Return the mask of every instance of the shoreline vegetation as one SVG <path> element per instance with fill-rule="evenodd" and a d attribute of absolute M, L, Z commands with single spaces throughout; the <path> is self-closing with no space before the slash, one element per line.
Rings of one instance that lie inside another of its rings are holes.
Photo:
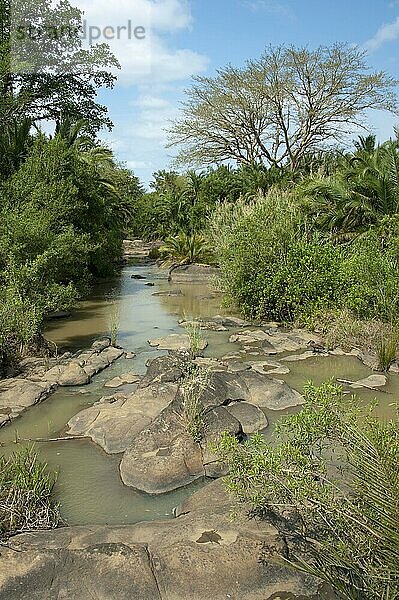
<path fill-rule="evenodd" d="M 51 380 L 31 383 L 32 405 L 58 385 L 81 385 L 124 353 L 116 347 L 120 315 L 110 316 L 110 340 L 79 354 L 79 361 L 55 357 L 55 350 L 42 334 L 47 315 L 69 310 L 90 291 L 93 281 L 115 274 L 121 262 L 123 238 L 144 238 L 153 258 L 172 270 L 201 262 L 219 268 L 221 289 L 227 302 L 251 322 L 277 322 L 288 328 L 299 326 L 323 336 L 326 348 L 361 346 L 372 369 L 388 372 L 398 358 L 399 330 L 399 128 L 382 144 L 371 133 L 349 142 L 349 131 L 358 131 L 368 110 L 377 109 L 398 115 L 397 81 L 385 72 L 371 72 L 364 51 L 349 44 L 334 44 L 313 49 L 286 46 L 270 47 L 239 69 L 230 65 L 218 70 L 213 77 L 195 77 L 169 133 L 169 146 L 179 148 L 175 170 L 157 170 L 147 192 L 138 179 L 99 139 L 100 129 L 113 128 L 105 107 L 96 102 L 99 88 L 113 88 L 118 62 L 105 44 L 85 50 L 78 36 L 64 47 L 62 41 L 49 47 L 48 63 L 59 66 L 62 77 L 52 71 L 21 73 L 12 69 L 11 9 L 8 2 L 1 4 L 0 81 L 0 378 L 9 384 L 22 359 L 38 355 L 51 365 Z M 219 388 L 212 388 L 208 371 L 192 365 L 204 345 L 199 328 L 187 326 L 191 369 L 182 374 L 173 363 L 166 375 L 182 388 L 178 415 L 160 405 L 160 429 L 150 413 L 141 417 L 152 430 L 139 430 L 141 445 L 151 447 L 145 458 L 149 465 L 155 456 L 165 472 L 154 472 L 168 491 L 174 463 L 168 452 L 178 457 L 182 481 L 190 481 L 202 472 L 217 477 L 227 472 L 227 484 L 236 499 L 247 501 L 266 523 L 271 509 L 280 517 L 279 531 L 299 539 L 312 549 L 312 560 L 291 560 L 295 566 L 327 583 L 342 599 L 393 600 L 399 595 L 399 521 L 398 417 L 384 424 L 329 382 L 318 387 L 307 385 L 303 410 L 277 424 L 278 446 L 271 445 L 261 434 L 244 435 L 240 420 L 227 411 L 234 372 L 217 370 Z M 61 518 L 51 496 L 55 480 L 32 448 L 0 459 L 0 542 L 19 532 L 57 527 Z M 237 403 L 252 382 L 254 395 L 267 384 L 295 399 L 291 407 L 300 405 L 301 395 L 282 382 L 244 369 L 243 382 L 234 374 Z M 81 13 L 66 1 L 54 5 L 48 0 L 33 0 L 41 9 L 32 11 L 34 23 L 80 21 Z M 142 450 L 131 444 L 124 455 L 124 482 L 135 481 L 137 458 Z M 197 544 L 218 544 L 221 537 L 213 528 L 194 539 Z M 18 413 L 22 383 L 7 391 Z M 223 463 L 215 461 L 206 441 L 217 447 Z M 100 553 L 115 553 L 115 544 L 102 544 Z M 147 547 L 141 551 L 155 576 Z M 222 422 L 231 432 L 218 439 Z M 118 545 L 118 556 L 133 553 Z M 54 126 L 52 134 L 43 133 L 50 121 Z M 165 447 L 159 448 L 161 431 L 166 437 Z M 258 553 L 260 540 L 249 539 Z M 68 67 L 79 63 L 78 75 Z M 183 451 L 191 453 L 189 467 Z M 170 353 L 163 362 L 174 362 Z"/>
<path fill-rule="evenodd" d="M 57 527 L 61 523 L 58 506 L 52 499 L 52 492 L 57 476 L 50 473 L 46 464 L 40 461 L 37 454 L 32 446 L 15 452 L 8 457 L 0 456 L 0 545 L 10 537 L 28 531 L 50 529 Z"/>

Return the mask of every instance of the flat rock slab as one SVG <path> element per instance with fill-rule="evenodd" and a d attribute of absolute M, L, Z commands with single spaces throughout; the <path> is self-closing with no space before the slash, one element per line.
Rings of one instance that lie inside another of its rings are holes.
<path fill-rule="evenodd" d="M 99 445 L 109 454 L 124 452 L 132 443 L 138 434 L 150 424 L 172 401 L 176 394 L 177 386 L 172 384 L 150 386 L 136 391 L 128 397 L 111 396 L 82 411 L 73 417 L 68 423 L 69 428 L 67 432 L 70 435 L 91 437 L 92 441 Z"/>
<path fill-rule="evenodd" d="M 351 383 L 351 387 L 355 389 L 364 388 L 371 388 L 373 389 L 385 386 L 387 383 L 387 376 L 380 374 L 375 374 L 365 378 L 357 381 L 352 384 Z"/>
<path fill-rule="evenodd" d="M 262 374 L 278 374 L 282 375 L 287 374 L 291 371 L 287 366 L 280 363 L 280 362 L 269 360 L 264 361 L 251 361 L 249 364 L 252 370 Z M 245 361 L 243 364 L 247 364 Z"/>
<path fill-rule="evenodd" d="M 130 372 L 131 373 L 126 373 L 115 377 L 108 381 L 104 383 L 104 387 L 115 388 L 120 387 L 124 385 L 137 383 L 141 380 L 141 376 L 137 374 Z"/>
<path fill-rule="evenodd" d="M 172 283 L 190 283 L 194 284 L 211 283 L 214 278 L 218 276 L 220 272 L 218 268 L 207 265 L 197 264 L 192 264 L 188 265 L 182 265 L 171 269 L 169 278 Z"/>
<path fill-rule="evenodd" d="M 246 327 L 250 326 L 250 322 L 237 317 L 231 316 L 226 316 L 216 315 L 208 320 L 222 325 L 229 328 L 235 328 Z"/>
<path fill-rule="evenodd" d="M 17 408 L 22 410 L 43 401 L 51 392 L 53 388 L 52 384 L 48 382 L 35 382 L 25 379 L 14 378 L 0 381 L 0 409 L 12 409 Z"/>
<path fill-rule="evenodd" d="M 275 354 L 285 352 L 294 352 L 305 348 L 311 343 L 316 343 L 320 341 L 318 337 L 303 330 L 293 330 L 287 333 L 278 331 L 270 330 L 266 331 L 259 329 L 257 330 L 246 330 L 235 334 L 230 337 L 229 341 L 233 343 L 237 342 L 243 345 L 245 349 L 250 349 L 257 346 L 261 348 L 264 354 Z"/>
<path fill-rule="evenodd" d="M 177 511 L 180 516 L 176 519 L 123 526 L 94 526 L 63 528 L 57 530 L 17 535 L 9 541 L 12 548 L 2 547 L 0 559 L 0 600 L 51 600 L 55 599 L 138 600 L 227 600 L 269 600 L 279 597 L 321 599 L 318 582 L 313 578 L 285 566 L 280 556 L 287 551 L 291 552 L 290 537 L 285 541 L 274 526 L 266 521 L 248 518 L 242 509 L 237 509 L 237 516 L 232 520 L 230 516 L 231 502 L 220 482 L 214 482 L 190 497 Z"/>
<path fill-rule="evenodd" d="M 218 332 L 225 331 L 229 330 L 223 325 L 210 320 L 210 321 L 206 320 L 202 321 L 198 320 L 198 321 L 179 321 L 180 326 L 184 328 L 189 327 L 196 327 L 203 330 L 215 331 Z"/>
<path fill-rule="evenodd" d="M 302 405 L 304 401 L 303 397 L 299 393 L 288 386 L 284 381 L 256 372 L 251 369 L 237 373 L 219 372 L 214 372 L 211 384 L 211 388 L 205 391 L 204 395 L 207 400 L 206 404 L 209 405 L 212 398 L 215 403 L 218 398 L 221 404 L 229 404 L 229 402 L 241 401 L 245 401 L 264 409 L 277 410 L 283 410 Z"/>
<path fill-rule="evenodd" d="M 190 341 L 190 337 L 185 334 L 171 334 L 171 335 L 155 339 L 149 341 L 150 346 L 158 348 L 160 350 L 169 350 L 174 351 L 189 350 L 191 346 Z M 198 347 L 201 351 L 206 348 L 209 343 L 205 340 L 200 340 Z"/>
<path fill-rule="evenodd" d="M 121 349 L 106 345 L 106 342 L 99 341 L 94 343 L 92 349 L 81 352 L 72 358 L 55 366 L 43 373 L 41 380 L 54 383 L 63 387 L 85 385 L 90 383 L 92 376 L 103 370 L 122 356 L 125 352 Z"/>
<path fill-rule="evenodd" d="M 238 402 L 229 405 L 226 409 L 229 412 L 240 422 L 243 433 L 249 435 L 267 428 L 268 424 L 267 418 L 263 411 L 258 407 L 252 404 L 245 402 Z"/>
<path fill-rule="evenodd" d="M 152 294 L 152 296 L 159 297 L 175 297 L 184 296 L 183 292 L 179 289 L 174 289 L 176 290 L 169 290 L 159 291 Z"/>

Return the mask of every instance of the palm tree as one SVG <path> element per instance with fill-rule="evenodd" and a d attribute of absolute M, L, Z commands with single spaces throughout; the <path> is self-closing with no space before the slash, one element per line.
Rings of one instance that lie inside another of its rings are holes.
<path fill-rule="evenodd" d="M 361 138 L 357 145 L 358 150 L 353 156 L 348 158 L 336 175 L 325 178 L 315 177 L 305 184 L 302 195 L 310 201 L 310 212 L 317 226 L 323 230 L 331 233 L 334 237 L 354 237 L 376 224 L 385 216 L 399 214 L 399 142 L 390 140 L 379 146 L 375 147 L 375 139 L 373 135 L 366 138 Z"/>
<path fill-rule="evenodd" d="M 14 120 L 10 122 L 0 130 L 0 177 L 5 180 L 14 173 L 19 167 L 26 157 L 33 140 L 31 133 L 31 129 L 33 124 L 31 119 L 25 118 L 21 121 Z"/>

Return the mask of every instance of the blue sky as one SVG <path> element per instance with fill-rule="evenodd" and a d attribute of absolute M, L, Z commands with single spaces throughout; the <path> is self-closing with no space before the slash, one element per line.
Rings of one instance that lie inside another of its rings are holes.
<path fill-rule="evenodd" d="M 165 129 L 169 119 L 176 117 L 183 90 L 190 84 L 190 76 L 196 74 L 211 74 L 226 64 L 241 65 L 246 59 L 258 57 L 267 45 L 283 43 L 313 47 L 338 41 L 358 44 L 369 51 L 369 65 L 375 69 L 383 69 L 399 80 L 399 0 L 114 0 L 71 0 L 85 11 L 89 22 L 124 24 L 128 18 L 136 25 L 144 25 L 147 30 L 147 40 L 131 43 L 110 41 L 111 48 L 120 60 L 122 67 L 116 87 L 111 91 L 101 91 L 98 98 L 108 106 L 115 128 L 111 133 L 103 134 L 103 139 L 113 147 L 119 159 L 125 162 L 146 184 L 151 178 L 152 171 L 170 166 L 171 151 L 165 149 Z M 392 134 L 392 127 L 399 119 L 385 114 L 378 113 L 370 116 L 370 121 L 380 140 Z"/>

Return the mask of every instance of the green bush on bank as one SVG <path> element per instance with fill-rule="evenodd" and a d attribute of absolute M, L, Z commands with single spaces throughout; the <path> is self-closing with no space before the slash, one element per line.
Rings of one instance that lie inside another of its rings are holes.
<path fill-rule="evenodd" d="M 344 244 L 333 242 L 329 236 L 315 229 L 302 211 L 299 204 L 291 193 L 274 189 L 265 196 L 260 195 L 250 203 L 240 201 L 233 206 L 225 204 L 219 206 L 213 215 L 210 230 L 218 261 L 221 267 L 221 283 L 230 299 L 249 317 L 260 319 L 264 318 L 289 322 L 309 319 L 313 314 L 333 308 L 350 310 L 359 319 L 378 319 L 391 322 L 396 320 L 399 307 L 399 283 L 398 220 L 395 216 Z"/>
<path fill-rule="evenodd" d="M 232 301 L 236 303 L 247 316 L 254 318 L 268 318 L 283 321 L 292 321 L 303 313 L 308 313 L 320 306 L 331 306 L 341 285 L 340 272 L 341 251 L 330 242 L 323 240 L 316 234 L 308 234 L 300 212 L 292 196 L 288 193 L 272 189 L 266 197 L 259 196 L 249 204 L 240 202 L 234 207 L 223 205 L 216 211 L 211 227 L 212 236 L 222 273 L 222 284 Z"/>
<path fill-rule="evenodd" d="M 229 489 L 239 501 L 249 502 L 260 517 L 264 516 L 277 524 L 284 534 L 299 538 L 308 551 L 305 560 L 291 555 L 290 559 L 295 567 L 317 576 L 332 587 L 339 597 L 351 600 L 379 600 L 383 598 L 397 598 L 399 593 L 399 538 L 397 534 L 399 485 L 397 458 L 399 450 L 399 420 L 382 422 L 373 416 L 370 409 L 359 410 L 354 398 L 348 398 L 338 386 L 328 382 L 318 387 L 308 383 L 305 389 L 305 405 L 300 412 L 277 423 L 277 434 L 271 442 L 258 433 L 241 445 L 233 435 L 225 434 L 217 449 L 221 459 L 228 462 L 229 474 L 225 480 Z"/>
<path fill-rule="evenodd" d="M 0 184 L 2 203 L 0 215 L 0 374 L 6 374 L 10 356 L 23 353 L 40 335 L 46 314 L 52 311 L 68 309 L 85 293 L 94 277 L 109 276 L 115 272 L 121 252 L 123 230 L 131 217 L 132 208 L 131 185 L 136 180 L 114 164 L 108 150 L 96 146 L 86 151 L 57 135 L 51 140 L 40 134 L 34 140 L 26 158 L 15 172 Z"/>

